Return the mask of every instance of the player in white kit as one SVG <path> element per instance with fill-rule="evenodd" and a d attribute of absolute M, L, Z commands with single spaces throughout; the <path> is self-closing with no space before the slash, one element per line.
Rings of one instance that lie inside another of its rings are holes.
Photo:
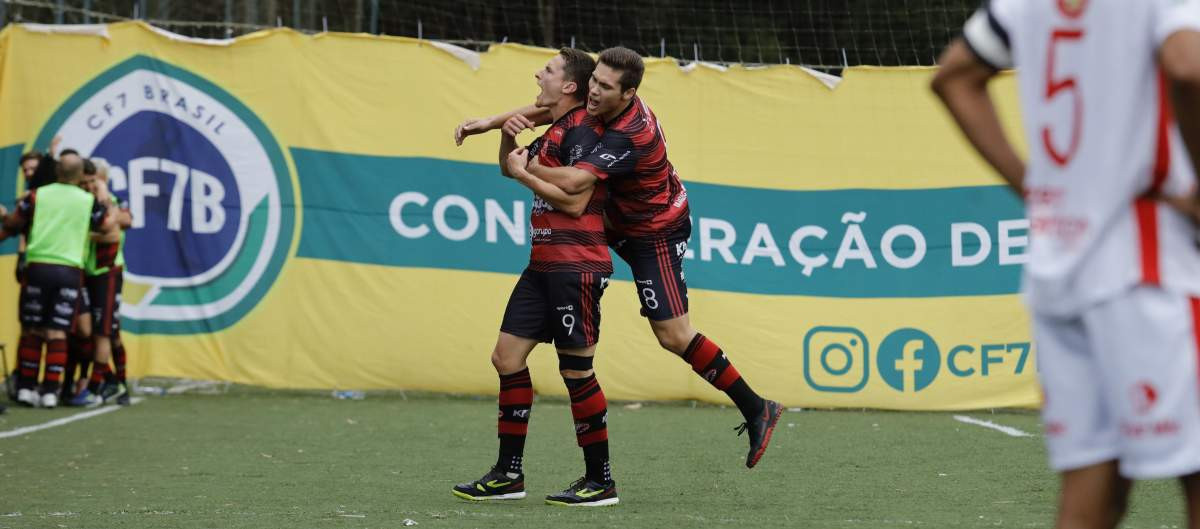
<path fill-rule="evenodd" d="M 1057 527 L 1115 527 L 1124 513 L 1132 479 L 1179 477 L 1184 485 L 1191 528 L 1200 528 L 1200 261 L 1196 240 L 1194 163 L 1200 153 L 1200 0 L 991 0 L 965 23 L 964 34 L 945 50 L 933 86 L 973 146 L 1024 198 L 1030 227 L 1030 259 L 1024 270 L 1023 291 L 1030 310 L 1044 400 L 1042 413 L 1051 468 L 1063 474 Z M 987 83 L 1000 69 L 1016 67 L 1028 161 L 1021 159 L 1006 138 L 987 91 Z"/>

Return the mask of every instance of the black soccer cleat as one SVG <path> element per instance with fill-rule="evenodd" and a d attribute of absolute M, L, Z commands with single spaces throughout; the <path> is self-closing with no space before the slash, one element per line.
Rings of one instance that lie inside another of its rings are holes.
<path fill-rule="evenodd" d="M 784 409 L 777 401 L 764 400 L 763 410 L 752 419 L 735 428 L 739 436 L 745 432 L 749 431 L 749 449 L 746 461 L 746 468 L 753 468 L 761 458 L 767 447 L 776 425 L 782 414 Z"/>
<path fill-rule="evenodd" d="M 547 496 L 545 500 L 546 504 L 573 507 L 591 507 L 613 505 L 619 503 L 615 482 L 610 481 L 606 484 L 592 481 L 582 477 L 571 484 L 568 488 L 561 492 Z"/>
<path fill-rule="evenodd" d="M 106 404 L 117 401 L 123 394 L 127 396 L 128 391 L 125 385 L 115 381 L 106 381 L 101 384 L 98 394 L 102 401 L 102 402 Z"/>
<path fill-rule="evenodd" d="M 493 469 L 476 481 L 456 485 L 452 490 L 452 494 L 463 499 L 473 501 L 502 500 L 512 500 L 526 498 L 524 487 L 524 477 L 522 473 L 515 478 L 511 478 L 506 474 Z"/>

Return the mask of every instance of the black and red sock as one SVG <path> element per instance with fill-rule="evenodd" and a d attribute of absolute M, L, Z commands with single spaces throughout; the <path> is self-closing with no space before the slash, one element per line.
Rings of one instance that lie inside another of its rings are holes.
<path fill-rule="evenodd" d="M 22 389 L 33 389 L 37 384 L 42 355 L 43 337 L 31 334 L 21 336 L 18 348 L 19 369 L 18 374 L 18 386 Z"/>
<path fill-rule="evenodd" d="M 563 378 L 570 396 L 572 413 L 578 444 L 583 449 L 586 469 L 585 477 L 592 481 L 606 483 L 611 481 L 607 427 L 607 404 L 605 396 L 594 374 L 584 378 Z"/>
<path fill-rule="evenodd" d="M 689 363 L 694 371 L 717 389 L 725 392 L 748 420 L 761 410 L 764 402 L 748 385 L 718 346 L 701 334 L 697 333 L 686 350 L 683 359 Z"/>
<path fill-rule="evenodd" d="M 66 339 L 49 339 L 46 343 L 46 366 L 43 384 L 43 393 L 49 393 L 58 391 L 67 359 L 67 350 L 68 348 Z"/>
<path fill-rule="evenodd" d="M 528 368 L 508 375 L 500 375 L 499 407 L 498 422 L 499 453 L 496 465 L 496 471 L 514 474 L 521 474 L 524 447 L 528 429 L 528 424 L 533 401 L 533 388 Z"/>
<path fill-rule="evenodd" d="M 92 364 L 92 370 L 88 385 L 88 390 L 93 393 L 98 393 L 101 383 L 105 382 L 112 383 L 116 380 L 109 364 L 105 362 L 94 361 Z"/>
<path fill-rule="evenodd" d="M 76 371 L 83 362 L 80 351 L 80 345 L 83 339 L 75 335 L 68 335 L 67 341 L 68 345 L 68 351 L 67 358 L 62 379 L 62 387 L 65 389 L 64 394 L 70 393 L 76 380 Z"/>
<path fill-rule="evenodd" d="M 125 349 L 122 342 L 118 340 L 114 340 L 113 355 L 115 366 L 116 377 L 119 382 L 123 384 L 126 383 L 126 366 L 127 358 Z"/>

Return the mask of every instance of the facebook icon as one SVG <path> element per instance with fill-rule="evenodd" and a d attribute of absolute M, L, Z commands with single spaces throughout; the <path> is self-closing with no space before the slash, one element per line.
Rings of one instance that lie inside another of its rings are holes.
<path fill-rule="evenodd" d="M 879 376 L 891 387 L 901 392 L 917 392 L 929 386 L 935 378 L 940 368 L 941 356 L 936 342 L 926 333 L 920 330 L 911 328 L 903 328 L 890 333 L 881 343 L 877 351 L 876 359 Z"/>

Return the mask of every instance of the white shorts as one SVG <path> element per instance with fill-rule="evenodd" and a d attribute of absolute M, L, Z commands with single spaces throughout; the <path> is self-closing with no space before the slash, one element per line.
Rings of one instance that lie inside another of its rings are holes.
<path fill-rule="evenodd" d="M 1120 474 L 1130 479 L 1148 479 L 1184 476 L 1200 470 L 1200 372 L 1198 368 L 1200 300 L 1149 286 L 1139 286 L 1087 309 L 1075 319 L 1035 315 L 1033 319 L 1038 368 L 1044 396 L 1042 413 L 1051 467 L 1058 472 L 1076 469 L 1111 460 L 1119 460 Z"/>

